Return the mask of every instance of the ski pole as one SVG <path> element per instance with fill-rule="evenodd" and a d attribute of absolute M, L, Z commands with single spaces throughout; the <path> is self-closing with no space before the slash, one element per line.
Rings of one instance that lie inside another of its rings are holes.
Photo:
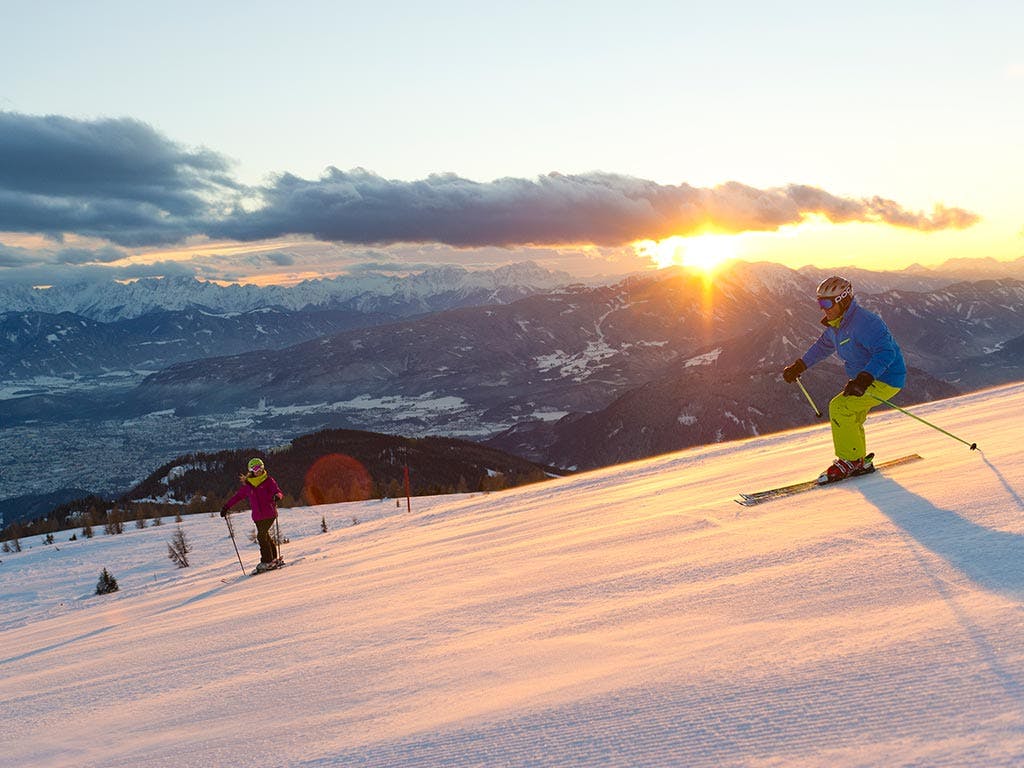
<path fill-rule="evenodd" d="M 275 526 L 277 541 L 277 556 L 278 560 L 283 561 L 282 546 L 282 541 L 280 532 L 279 521 L 279 516 L 275 518 Z"/>
<path fill-rule="evenodd" d="M 893 408 L 942 433 L 964 444 L 969 446 L 970 450 L 977 450 L 977 443 L 969 442 L 955 435 L 896 405 L 888 400 L 869 393 L 872 398 Z"/>
<path fill-rule="evenodd" d="M 224 517 L 229 533 L 231 539 L 234 546 L 243 575 L 246 573 L 245 568 L 242 562 L 235 538 L 232 525 L 229 516 L 225 515 Z"/>
<path fill-rule="evenodd" d="M 811 406 L 818 418 L 822 417 L 821 411 L 819 410 L 811 396 L 803 384 L 799 377 L 797 377 L 796 382 Z"/>

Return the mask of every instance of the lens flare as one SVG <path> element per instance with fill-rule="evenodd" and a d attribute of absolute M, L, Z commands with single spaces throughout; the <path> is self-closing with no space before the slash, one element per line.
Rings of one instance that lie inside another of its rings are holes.
<path fill-rule="evenodd" d="M 305 474 L 303 493 L 308 502 L 313 505 L 370 499 L 372 491 L 372 481 L 368 472 L 360 462 L 351 456 L 340 454 L 330 454 L 319 458 Z"/>

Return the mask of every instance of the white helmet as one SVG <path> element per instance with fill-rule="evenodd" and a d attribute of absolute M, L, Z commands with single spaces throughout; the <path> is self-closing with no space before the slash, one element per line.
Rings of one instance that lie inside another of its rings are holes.
<path fill-rule="evenodd" d="M 816 293 L 819 304 L 823 309 L 827 309 L 836 304 L 840 304 L 844 312 L 852 300 L 853 296 L 852 284 L 844 278 L 837 276 L 833 276 L 825 279 L 818 285 Z"/>

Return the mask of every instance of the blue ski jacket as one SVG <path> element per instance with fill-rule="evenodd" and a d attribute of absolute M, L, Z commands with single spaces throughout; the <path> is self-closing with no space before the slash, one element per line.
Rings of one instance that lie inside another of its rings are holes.
<path fill-rule="evenodd" d="M 848 377 L 855 378 L 858 373 L 865 371 L 881 382 L 900 389 L 904 387 L 906 376 L 906 366 L 900 349 L 883 320 L 876 314 L 860 306 L 854 299 L 840 320 L 838 327 L 833 327 L 823 320 L 824 332 L 801 358 L 808 369 L 834 352 L 843 360 Z"/>

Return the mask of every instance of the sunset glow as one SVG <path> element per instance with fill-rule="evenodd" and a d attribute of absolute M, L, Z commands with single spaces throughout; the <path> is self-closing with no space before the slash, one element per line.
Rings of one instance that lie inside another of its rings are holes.
<path fill-rule="evenodd" d="M 700 270 L 710 274 L 724 262 L 737 257 L 740 253 L 740 245 L 738 236 L 709 233 L 691 237 L 673 236 L 659 241 L 645 240 L 633 244 L 638 254 L 650 258 L 658 268 L 681 266 Z"/>
<path fill-rule="evenodd" d="M 725 261 L 892 271 L 968 258 L 1012 262 L 1024 257 L 1024 163 L 1019 147 L 1024 71 L 1016 33 L 1024 21 L 1024 5 L 1003 3 L 972 9 L 970 29 L 956 8 L 931 8 L 929 35 L 919 35 L 919 8 L 885 5 L 888 34 L 866 47 L 857 42 L 874 33 L 867 13 L 853 27 L 841 8 L 820 8 L 796 25 L 763 4 L 747 4 L 756 21 L 724 39 L 700 31 L 734 27 L 734 11 L 702 5 L 697 24 L 687 4 L 661 4 L 657 26 L 627 3 L 582 16 L 563 4 L 487 6 L 484 25 L 456 5 L 420 8 L 397 23 L 387 10 L 368 5 L 359 16 L 367 34 L 335 46 L 337 5 L 317 0 L 290 9 L 289 23 L 304 34 L 280 34 L 278 17 L 257 13 L 240 16 L 221 0 L 213 0 L 208 39 L 194 44 L 208 56 L 152 56 L 153 50 L 172 51 L 195 31 L 185 16 L 169 26 L 156 5 L 134 3 L 132 26 L 154 32 L 125 49 L 121 4 L 69 4 L 57 18 L 35 3 L 10 4 L 0 62 L 13 72 L 27 60 L 49 62 L 5 83 L 0 119 L 0 216 L 0 285 L 53 285 L 183 276 L 225 284 L 282 285 L 382 269 L 411 274 L 436 266 L 488 270 L 528 262 L 572 280 L 605 280 L 674 264 L 717 279 Z M 348 72 L 377 56 L 382 33 L 395 39 L 388 55 L 401 79 L 386 66 L 338 82 L 336 98 L 327 99 L 307 76 L 310 63 L 324 73 Z M 266 78 L 237 78 L 233 62 L 258 60 L 269 34 L 280 52 Z M 524 69 L 516 56 L 524 28 L 539 36 L 533 65 Z M 231 108 L 225 116 L 210 95 L 209 82 L 231 82 Z M 409 142 L 403 125 L 430 110 L 423 141 Z M 426 58 L 421 50 L 424 26 L 445 32 Z M 615 40 L 616 56 L 591 56 L 593 41 Z M 891 61 L 930 62 L 894 77 Z M 466 116 L 485 113 L 509 116 L 477 127 Z M 587 97 L 565 99 L 567 81 Z M 712 79 L 704 75 L 707 61 L 721 62 Z M 145 60 L 147 68 L 123 67 L 124 60 Z M 576 29 L 571 42 L 556 30 Z M 951 39 L 961 55 L 947 56 Z"/>

